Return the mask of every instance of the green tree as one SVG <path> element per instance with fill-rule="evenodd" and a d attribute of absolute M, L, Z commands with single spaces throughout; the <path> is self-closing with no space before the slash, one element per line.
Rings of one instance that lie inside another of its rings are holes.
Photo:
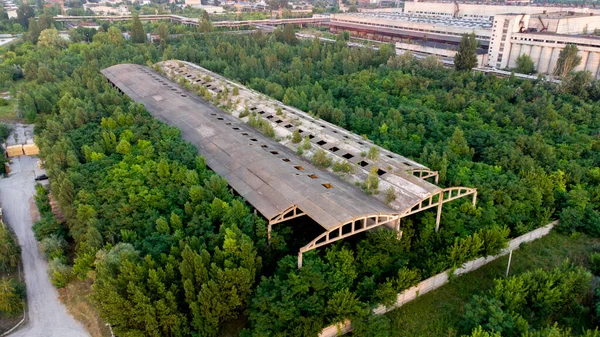
<path fill-rule="evenodd" d="M 24 3 L 24 4 L 20 5 L 18 9 L 17 10 L 17 20 L 22 27 L 24 27 L 28 28 L 29 26 L 30 19 L 35 17 L 35 13 L 34 9 L 30 6 L 28 4 Z"/>
<path fill-rule="evenodd" d="M 133 16 L 131 30 L 131 41 L 135 43 L 144 43 L 146 40 L 146 34 L 145 34 L 143 26 L 137 14 L 134 14 Z"/>
<path fill-rule="evenodd" d="M 4 277 L 0 279 L 0 313 L 4 313 L 10 315 L 17 315 L 22 312 L 23 301 L 18 294 L 16 288 L 14 284 L 9 278 Z"/>
<path fill-rule="evenodd" d="M 564 49 L 560 52 L 553 74 L 565 78 L 576 67 L 581 63 L 581 56 L 578 55 L 578 47 L 574 44 L 567 44 Z"/>
<path fill-rule="evenodd" d="M 297 44 L 298 42 L 297 38 L 295 34 L 295 29 L 293 24 L 287 24 L 284 26 L 283 33 L 283 37 L 285 42 L 289 44 Z"/>
<path fill-rule="evenodd" d="M 0 222 L 0 245 L 2 248 L 0 251 L 0 272 L 5 273 L 13 271 L 17 266 L 20 261 L 20 253 L 21 253 L 19 245 L 17 244 L 10 231 L 6 225 Z"/>
<path fill-rule="evenodd" d="M 515 71 L 519 73 L 526 74 L 531 74 L 535 72 L 535 65 L 533 61 L 530 56 L 526 54 L 523 54 L 516 58 L 516 66 Z"/>
<path fill-rule="evenodd" d="M 473 68 L 477 67 L 478 64 L 476 51 L 478 44 L 474 33 L 468 34 L 464 33 L 459 44 L 457 53 L 454 58 L 454 62 L 456 70 L 461 71 L 469 71 Z"/>
<path fill-rule="evenodd" d="M 41 30 L 37 21 L 35 20 L 30 20 L 29 24 L 27 37 L 33 44 L 37 44 L 38 40 L 40 36 Z"/>

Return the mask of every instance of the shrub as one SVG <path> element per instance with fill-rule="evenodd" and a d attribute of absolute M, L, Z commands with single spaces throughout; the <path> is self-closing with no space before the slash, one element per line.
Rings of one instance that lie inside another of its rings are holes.
<path fill-rule="evenodd" d="M 49 262 L 48 267 L 48 272 L 51 281 L 54 286 L 58 288 L 62 288 L 66 286 L 73 277 L 72 268 L 64 263 L 60 258 L 55 258 Z"/>
<path fill-rule="evenodd" d="M 386 191 L 385 194 L 386 203 L 388 204 L 394 201 L 397 197 L 393 188 L 393 187 L 390 186 Z"/>
<path fill-rule="evenodd" d="M 595 252 L 590 255 L 590 269 L 594 275 L 599 276 L 600 276 L 600 254 L 599 252 Z"/>
<path fill-rule="evenodd" d="M 292 142 L 295 144 L 301 143 L 302 139 L 301 135 L 298 129 L 295 129 L 292 135 Z"/>
<path fill-rule="evenodd" d="M 508 237 L 510 233 L 510 229 L 506 226 L 502 227 L 494 226 L 495 227 L 481 229 L 478 232 L 480 236 L 483 241 L 483 256 L 490 256 L 498 254 L 503 249 L 507 247 L 508 241 Z"/>
<path fill-rule="evenodd" d="M 325 151 L 321 149 L 318 149 L 313 156 L 312 161 L 312 163 L 316 166 L 320 168 L 326 168 L 330 166 L 332 161 L 330 157 L 328 156 L 327 155 Z"/>
<path fill-rule="evenodd" d="M 68 247 L 67 243 L 65 239 L 55 234 L 49 236 L 44 238 L 40 243 L 40 249 L 44 255 L 47 260 L 52 260 L 56 258 L 63 259 L 65 256 L 65 251 Z"/>
<path fill-rule="evenodd" d="M 33 229 L 35 236 L 35 238 L 39 241 L 54 234 L 65 237 L 66 231 L 62 225 L 52 213 L 48 213 L 44 215 L 43 214 L 42 218 L 33 225 Z"/>
<path fill-rule="evenodd" d="M 16 268 L 20 260 L 20 255 L 21 251 L 19 246 L 14 239 L 12 234 L 5 224 L 0 223 L 0 272 L 10 272 Z"/>
<path fill-rule="evenodd" d="M 20 295 L 19 287 L 16 282 L 11 280 L 7 278 L 2 278 L 0 281 L 0 313 L 6 314 L 12 316 L 20 314 L 22 312 L 23 304 L 23 300 L 22 295 Z"/>
<path fill-rule="evenodd" d="M 375 161 L 378 159 L 379 155 L 380 152 L 378 147 L 374 146 L 373 146 L 369 149 L 368 153 L 367 158 L 373 161 Z"/>
<path fill-rule="evenodd" d="M 311 141 L 310 143 L 310 138 L 307 136 L 306 135 L 302 144 L 302 148 L 305 150 L 309 150 L 312 146 Z"/>
<path fill-rule="evenodd" d="M 480 255 L 483 245 L 483 241 L 477 233 L 475 233 L 464 238 L 456 238 L 453 246 L 449 247 L 448 252 L 448 259 L 451 265 L 455 267 L 460 267 L 466 262 Z"/>
<path fill-rule="evenodd" d="M 347 173 L 352 172 L 353 168 L 352 164 L 346 160 L 342 161 L 338 161 L 333 164 L 333 171 L 336 172 L 340 172 Z"/>

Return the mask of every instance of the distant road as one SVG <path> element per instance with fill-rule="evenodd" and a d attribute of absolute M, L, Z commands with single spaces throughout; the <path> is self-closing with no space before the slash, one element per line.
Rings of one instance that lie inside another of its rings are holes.
<path fill-rule="evenodd" d="M 37 157 L 27 157 L 23 156 L 13 159 L 12 172 L 8 178 L 0 179 L 0 198 L 4 220 L 14 231 L 21 247 L 28 301 L 28 316 L 24 326 L 10 335 L 10 337 L 89 337 L 83 326 L 70 315 L 59 300 L 57 291 L 50 282 L 47 272 L 47 263 L 41 253 L 31 228 L 32 224 L 30 202 L 35 193 L 35 184 L 34 180 Z"/>

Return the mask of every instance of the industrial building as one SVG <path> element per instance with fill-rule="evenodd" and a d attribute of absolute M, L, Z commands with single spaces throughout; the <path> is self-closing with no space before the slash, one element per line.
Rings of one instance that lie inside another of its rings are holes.
<path fill-rule="evenodd" d="M 531 57 L 538 73 L 553 73 L 560 53 L 567 44 L 575 44 L 579 50 L 579 55 L 582 59 L 580 64 L 574 69 L 575 71 L 584 70 L 590 71 L 595 78 L 600 78 L 599 68 L 600 62 L 600 37 L 587 35 L 600 28 L 600 15 L 585 14 L 570 12 L 558 12 L 533 15 L 527 14 L 504 14 L 495 16 L 488 56 L 488 66 L 496 68 L 515 68 L 516 60 L 520 55 L 525 54 Z"/>
<path fill-rule="evenodd" d="M 408 1 L 404 3 L 404 13 L 410 15 L 417 15 L 435 17 L 459 18 L 483 20 L 492 21 L 495 15 L 502 14 L 511 13 L 534 14 L 546 12 L 560 12 L 589 13 L 600 14 L 600 9 L 563 5 L 565 6 L 530 4 L 506 3 L 490 3 L 486 4 L 480 3 L 473 3 L 453 1 L 433 1 L 429 2 L 415 1 Z"/>
<path fill-rule="evenodd" d="M 226 179 L 232 188 L 267 219 L 269 236 L 274 225 L 299 217 L 307 216 L 319 225 L 324 231 L 298 251 L 298 266 L 302 267 L 302 254 L 306 252 L 361 232 L 382 226 L 398 231 L 400 237 L 400 219 L 427 209 L 437 208 L 437 225 L 439 229 L 442 204 L 471 194 L 475 205 L 477 193 L 476 189 L 463 187 L 442 188 L 427 180 L 437 180 L 437 173 L 418 163 L 377 146 L 359 136 L 227 80 L 200 67 L 177 61 L 159 63 L 160 70 L 171 79 L 141 65 L 123 64 L 107 68 L 101 71 L 115 87 L 135 101 L 144 104 L 147 110 L 158 119 L 181 130 L 183 138 L 192 143 L 205 158 L 208 167 Z M 235 105 L 229 113 L 213 106 L 178 84 L 185 80 L 191 88 L 206 90 L 214 97 L 229 100 L 235 86 L 239 91 Z M 351 163 L 354 170 L 346 174 L 335 173 L 331 168 L 317 168 L 308 158 L 317 151 L 324 151 L 331 160 Z M 393 200 L 382 201 L 384 193 L 368 195 L 356 184 L 376 169 L 380 189 L 394 192 Z M 259 118 L 273 128 L 276 137 L 270 138 L 246 123 L 250 117 Z M 296 130 L 310 140 L 311 148 L 299 156 L 296 145 L 291 140 L 291 134 Z M 367 158 L 363 153 L 376 146 L 381 154 L 376 158 Z M 242 111 L 252 111 L 251 116 L 245 116 Z"/>
<path fill-rule="evenodd" d="M 375 39 L 399 42 L 409 39 L 416 40 L 427 40 L 457 44 L 464 33 L 475 33 L 477 40 L 483 45 L 487 45 L 491 35 L 492 22 L 488 20 L 421 16 L 417 15 L 411 15 L 399 12 L 382 11 L 384 12 L 371 12 L 344 14 L 331 14 L 329 23 L 331 31 L 335 33 L 339 31 L 348 30 L 356 36 Z"/>
<path fill-rule="evenodd" d="M 490 67 L 496 69 L 510 69 L 516 67 L 516 59 L 523 54 L 530 56 L 534 62 L 537 73 L 552 75 L 561 50 L 568 44 L 577 45 L 582 62 L 574 71 L 585 70 L 590 71 L 595 78 L 600 78 L 600 37 L 593 35 L 600 32 L 600 9 L 579 7 L 542 6 L 526 4 L 485 4 L 450 2 L 405 2 L 404 12 L 394 9 L 346 14 L 333 14 L 330 20 L 330 30 L 335 33 L 345 30 L 358 37 L 395 43 L 398 52 L 409 51 L 419 55 L 436 55 L 449 63 L 456 52 L 458 43 L 463 34 L 475 34 L 480 46 L 478 53 L 479 67 Z"/>

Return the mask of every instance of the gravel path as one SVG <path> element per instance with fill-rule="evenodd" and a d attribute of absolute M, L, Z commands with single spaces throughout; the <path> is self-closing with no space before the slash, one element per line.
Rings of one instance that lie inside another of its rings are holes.
<path fill-rule="evenodd" d="M 34 178 L 39 172 L 36 164 L 38 157 L 23 157 L 13 158 L 12 172 L 8 178 L 0 179 L 0 202 L 2 206 L 4 220 L 14 231 L 22 248 L 23 263 L 28 301 L 28 320 L 23 327 L 14 332 L 10 337 L 85 337 L 89 336 L 82 325 L 73 318 L 59 300 L 57 291 L 50 282 L 47 272 L 47 264 L 40 251 L 31 228 L 30 200 L 35 195 L 35 183 Z"/>

